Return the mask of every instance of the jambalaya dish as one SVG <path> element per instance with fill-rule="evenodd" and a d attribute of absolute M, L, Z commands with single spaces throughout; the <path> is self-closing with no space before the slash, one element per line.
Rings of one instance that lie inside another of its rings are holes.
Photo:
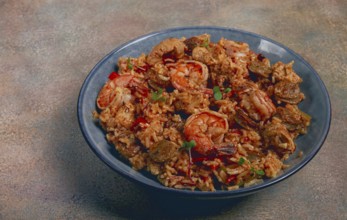
<path fill-rule="evenodd" d="M 275 178 L 288 166 L 283 163 L 296 149 L 295 140 L 298 136 L 306 133 L 311 120 L 310 116 L 300 110 L 297 105 L 305 98 L 299 87 L 302 80 L 293 69 L 293 62 L 287 63 L 278 62 L 271 65 L 269 59 L 252 51 L 247 43 L 239 42 L 222 38 L 216 43 L 210 42 L 210 35 L 204 34 L 186 39 L 168 38 L 156 45 L 149 54 L 143 54 L 138 57 L 122 57 L 118 59 L 117 72 L 110 73 L 108 80 L 100 91 L 96 100 L 97 110 L 92 114 L 105 131 L 108 142 L 112 144 L 122 157 L 126 159 L 135 170 L 145 170 L 152 174 L 165 186 L 174 188 L 207 191 L 224 190 L 232 190 L 257 184 L 268 178 Z"/>

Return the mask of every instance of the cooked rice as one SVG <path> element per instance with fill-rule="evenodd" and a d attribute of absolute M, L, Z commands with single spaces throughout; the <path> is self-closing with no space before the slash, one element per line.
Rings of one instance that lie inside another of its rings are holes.
<path fill-rule="evenodd" d="M 234 41 L 222 38 L 218 43 L 210 42 L 210 36 L 206 34 L 185 39 L 170 38 L 160 43 L 147 55 L 143 54 L 138 57 L 123 57 L 118 60 L 118 73 L 111 73 L 109 79 L 101 90 L 97 99 L 98 110 L 92 113 L 105 130 L 107 141 L 114 145 L 116 150 L 129 162 L 134 169 L 148 171 L 164 185 L 173 188 L 205 191 L 226 190 L 233 190 L 261 183 L 263 179 L 277 177 L 287 165 L 283 163 L 296 149 L 294 139 L 299 135 L 305 134 L 310 123 L 310 117 L 298 109 L 297 104 L 305 98 L 299 87 L 302 80 L 293 69 L 294 62 L 286 64 L 279 62 L 271 65 L 269 59 L 250 50 L 248 43 Z"/>

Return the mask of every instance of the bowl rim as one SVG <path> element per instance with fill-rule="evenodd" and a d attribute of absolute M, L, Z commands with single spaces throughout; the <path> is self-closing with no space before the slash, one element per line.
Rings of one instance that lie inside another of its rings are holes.
<path fill-rule="evenodd" d="M 92 69 L 88 74 L 83 83 L 78 96 L 77 109 L 77 115 L 80 129 L 91 150 L 108 166 L 112 169 L 133 182 L 138 183 L 147 188 L 157 190 L 171 194 L 186 196 L 194 196 L 206 199 L 207 198 L 213 199 L 214 198 L 237 197 L 251 194 L 258 191 L 265 189 L 286 179 L 301 170 L 319 151 L 322 147 L 326 139 L 330 129 L 331 123 L 331 101 L 327 89 L 319 75 L 311 65 L 301 56 L 286 46 L 267 37 L 251 32 L 235 28 L 215 26 L 183 26 L 181 27 L 169 28 L 142 35 L 126 42 L 115 48 L 100 60 Z M 298 58 L 309 70 L 312 74 L 312 77 L 316 77 L 323 94 L 324 98 L 328 105 L 327 107 L 326 124 L 322 132 L 323 136 L 320 137 L 316 147 L 297 165 L 284 174 L 263 183 L 257 184 L 253 186 L 238 189 L 230 191 L 225 190 L 209 191 L 201 191 L 195 190 L 195 191 L 171 188 L 165 186 L 160 184 L 158 185 L 154 185 L 138 180 L 113 164 L 107 161 L 105 157 L 92 143 L 90 135 L 85 128 L 86 124 L 84 123 L 82 114 L 83 96 L 89 82 L 97 69 L 104 64 L 105 61 L 115 53 L 133 44 L 155 36 L 185 30 L 206 30 L 235 32 L 257 38 L 263 39 L 272 43 L 284 49 L 294 57 Z"/>

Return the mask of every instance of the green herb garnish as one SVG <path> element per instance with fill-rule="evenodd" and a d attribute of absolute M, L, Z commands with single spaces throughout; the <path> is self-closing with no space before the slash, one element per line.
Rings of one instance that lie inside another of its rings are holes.
<path fill-rule="evenodd" d="M 154 101 L 164 101 L 166 100 L 162 93 L 163 93 L 163 89 L 161 88 L 159 88 L 158 91 L 152 92 L 151 95 L 151 99 Z"/>
<path fill-rule="evenodd" d="M 257 170 L 254 172 L 258 175 L 262 175 L 261 176 L 265 175 L 264 171 L 262 170 Z"/>
<path fill-rule="evenodd" d="M 229 93 L 231 90 L 231 88 L 229 87 L 225 89 L 224 92 L 225 93 Z"/>
<path fill-rule="evenodd" d="M 213 92 L 215 100 L 221 100 L 222 98 L 222 94 L 220 90 L 219 86 L 214 86 L 213 88 Z"/>
<path fill-rule="evenodd" d="M 206 37 L 201 45 L 203 47 L 208 48 L 209 47 L 209 43 L 207 38 Z"/>
<path fill-rule="evenodd" d="M 265 172 L 262 170 L 255 170 L 254 166 L 253 168 L 252 166 L 251 169 L 252 174 L 256 174 L 261 176 L 265 175 Z"/>
<path fill-rule="evenodd" d="M 127 68 L 131 70 L 133 69 L 133 64 L 131 62 L 130 57 L 128 57 L 127 62 Z"/>
<path fill-rule="evenodd" d="M 191 149 L 196 146 L 196 142 L 193 140 L 192 140 L 188 142 L 186 141 L 184 142 L 180 149 L 184 149 L 188 151 L 190 163 L 192 164 L 192 162 Z"/>
<path fill-rule="evenodd" d="M 243 157 L 241 157 L 238 162 L 238 166 L 239 164 L 240 166 L 244 164 L 245 160 Z"/>
<path fill-rule="evenodd" d="M 184 142 L 181 148 L 182 149 L 190 150 L 192 148 L 196 146 L 196 142 L 193 140 L 192 140 L 188 142 L 186 141 Z"/>

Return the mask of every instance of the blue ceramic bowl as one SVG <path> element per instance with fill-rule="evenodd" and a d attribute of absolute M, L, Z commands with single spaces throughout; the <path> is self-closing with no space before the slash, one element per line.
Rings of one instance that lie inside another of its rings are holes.
<path fill-rule="evenodd" d="M 85 80 L 81 89 L 78 101 L 78 117 L 81 130 L 86 140 L 96 155 L 111 168 L 129 179 L 155 190 L 173 195 L 205 199 L 218 199 L 233 198 L 251 194 L 273 185 L 289 177 L 305 166 L 317 153 L 322 146 L 328 133 L 331 119 L 331 109 L 329 97 L 326 89 L 318 74 L 302 57 L 283 45 L 265 37 L 252 33 L 240 30 L 220 27 L 182 27 L 151 33 L 132 40 L 116 48 L 103 58 L 91 71 Z M 162 185 L 154 178 L 152 178 L 144 172 L 139 172 L 134 170 L 125 162 L 119 156 L 113 146 L 106 141 L 104 132 L 93 120 L 92 113 L 96 108 L 95 101 L 99 91 L 107 80 L 110 72 L 114 71 L 118 58 L 131 56 L 136 57 L 143 53 L 149 53 L 153 46 L 165 39 L 170 37 L 185 38 L 206 33 L 211 34 L 211 42 L 216 42 L 222 37 L 229 39 L 248 43 L 253 51 L 260 53 L 269 58 L 272 64 L 278 61 L 286 63 L 294 60 L 294 69 L 303 80 L 301 87 L 302 92 L 306 95 L 306 99 L 298 106 L 305 112 L 309 114 L 312 118 L 311 124 L 306 135 L 296 138 L 297 152 L 302 151 L 304 156 L 300 157 L 295 153 L 285 162 L 291 166 L 283 172 L 283 174 L 273 179 L 267 179 L 263 183 L 253 186 L 232 191 L 222 191 L 208 192 L 181 190 L 169 188 Z"/>

